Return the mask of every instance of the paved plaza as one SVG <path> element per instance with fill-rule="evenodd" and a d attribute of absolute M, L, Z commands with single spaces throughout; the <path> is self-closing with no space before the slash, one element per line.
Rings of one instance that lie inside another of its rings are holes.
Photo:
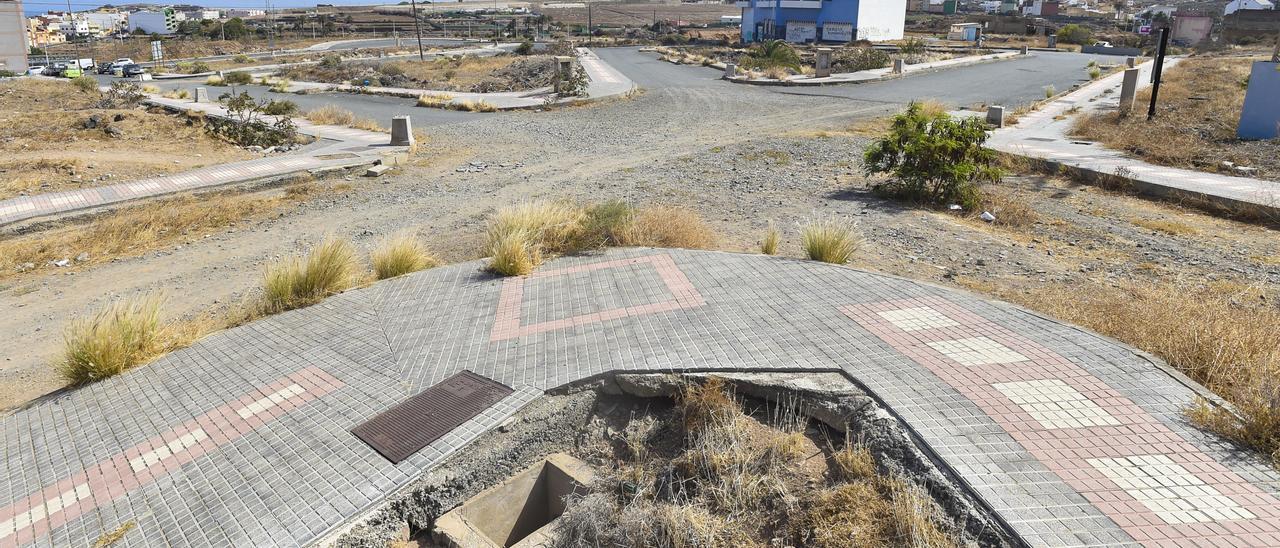
<path fill-rule="evenodd" d="M 308 543 L 372 506 L 551 388 L 613 370 L 845 370 L 882 398 L 1032 546 L 1169 545 L 1280 546 L 1280 476 L 1264 462 L 1190 426 L 1180 412 L 1195 396 L 1192 388 L 1136 351 L 1107 338 L 970 294 L 839 266 L 769 256 L 677 250 L 623 249 L 550 261 L 532 276 L 504 279 L 485 272 L 481 261 L 441 267 L 340 294 L 317 305 L 221 332 L 136 370 L 41 402 L 3 419 L 4 478 L 0 501 L 0 545 L 82 546 L 128 522 L 136 523 L 119 545 L 294 546 Z M 464 369 L 513 387 L 513 394 L 396 465 L 349 433 L 356 425 Z"/>

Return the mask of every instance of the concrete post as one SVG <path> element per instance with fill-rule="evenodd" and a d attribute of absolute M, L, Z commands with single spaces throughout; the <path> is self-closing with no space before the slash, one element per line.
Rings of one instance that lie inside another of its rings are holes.
<path fill-rule="evenodd" d="M 737 65 L 733 63 L 726 63 L 724 74 L 724 79 L 732 79 L 737 77 Z"/>
<path fill-rule="evenodd" d="M 197 103 L 205 103 L 209 102 L 208 90 L 204 87 L 195 87 L 195 97 L 194 101 Z"/>
<path fill-rule="evenodd" d="M 555 56 L 558 65 L 553 86 L 556 93 L 561 93 L 562 89 L 562 84 L 568 79 L 572 77 L 573 65 L 574 57 L 566 56 Z"/>
<path fill-rule="evenodd" d="M 1122 84 L 1122 88 L 1119 101 L 1119 111 L 1122 116 L 1127 116 L 1129 112 L 1133 109 L 1135 102 L 1140 69 L 1136 68 L 1129 68 L 1124 71 Z"/>
<path fill-rule="evenodd" d="M 829 77 L 831 73 L 832 48 L 819 48 L 816 50 L 815 71 L 815 77 L 820 78 Z"/>
<path fill-rule="evenodd" d="M 404 115 L 393 117 L 391 129 L 391 140 L 390 144 L 393 146 L 407 146 L 411 147 L 415 145 L 410 116 Z"/>
<path fill-rule="evenodd" d="M 1126 67 L 1128 68 L 1132 68 L 1136 67 L 1136 58 L 1132 57 L 1128 57 L 1127 59 L 1126 57 Z"/>
<path fill-rule="evenodd" d="M 905 61 L 902 59 L 895 59 L 893 62 L 892 72 L 896 74 L 903 74 L 905 66 Z"/>
<path fill-rule="evenodd" d="M 1004 123 L 1004 106 L 993 105 L 988 107 L 986 119 L 987 123 L 997 128 L 1002 128 Z"/>
<path fill-rule="evenodd" d="M 1048 48 L 1056 48 L 1057 39 L 1055 34 L 1049 34 L 1047 38 Z"/>
<path fill-rule="evenodd" d="M 1029 48 L 1027 45 L 1023 45 L 1020 52 L 1023 56 L 1029 54 Z"/>

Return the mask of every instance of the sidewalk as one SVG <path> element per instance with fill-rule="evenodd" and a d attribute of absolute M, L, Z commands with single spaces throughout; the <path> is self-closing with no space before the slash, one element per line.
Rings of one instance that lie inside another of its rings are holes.
<path fill-rule="evenodd" d="M 1280 183 L 1251 178 L 1230 176 L 1151 164 L 1095 143 L 1071 138 L 1069 132 L 1074 121 L 1073 108 L 1085 113 L 1117 109 L 1123 76 L 1121 72 L 1100 79 L 1049 103 L 1039 110 L 1022 117 L 1016 124 L 994 131 L 987 144 L 990 149 L 1061 164 L 1100 176 L 1122 177 L 1127 180 L 1140 192 L 1163 197 L 1194 197 L 1232 209 L 1245 208 L 1259 208 L 1272 213 L 1280 213 Z M 1148 86 L 1153 62 L 1140 64 L 1139 88 Z M 1134 116 L 1145 116 L 1146 105 L 1137 105 Z M 1166 59 L 1165 71 L 1177 64 L 1179 59 Z"/>
<path fill-rule="evenodd" d="M 0 419 L 0 546 L 89 546 L 101 535 L 131 523 L 121 546 L 308 546 L 383 503 L 388 496 L 434 469 L 543 393 L 610 371 L 836 371 L 858 380 L 919 436 L 919 440 L 1030 546 L 1280 546 L 1280 475 L 1262 459 L 1192 427 L 1181 414 L 1195 387 L 1119 342 L 968 293 L 828 264 L 760 255 L 665 249 L 613 249 L 597 254 L 553 259 L 529 277 L 498 278 L 480 273 L 482 261 L 443 266 L 342 293 L 317 304 L 222 331 L 124 374 L 59 395 Z M 350 432 L 354 427 L 464 369 L 506 385 L 515 392 L 404 460 L 392 463 Z"/>
<path fill-rule="evenodd" d="M 953 68 L 987 62 L 1003 60 L 1023 56 L 1018 52 L 1004 52 L 1000 53 L 962 57 L 927 63 L 905 65 L 902 74 L 894 73 L 890 67 L 847 73 L 834 73 L 827 77 L 818 78 L 811 75 L 798 75 L 782 80 L 767 78 L 748 79 L 743 75 L 733 78 L 725 78 L 731 82 L 755 85 L 812 86 L 833 85 L 865 82 L 903 76 L 926 71 Z M 716 63 L 711 66 L 723 69 L 724 63 Z"/>
<path fill-rule="evenodd" d="M 0 226 L 38 218 L 111 205 L 168 194 L 280 176 L 307 171 L 338 169 L 376 163 L 385 155 L 405 151 L 406 147 L 388 146 L 389 135 L 344 127 L 318 125 L 297 117 L 294 121 L 301 133 L 321 139 L 320 146 L 309 147 L 303 152 L 205 167 L 180 173 L 91 188 L 26 196 L 0 201 Z M 216 103 L 202 103 L 151 96 L 149 103 L 176 109 L 201 111 L 214 116 L 225 116 L 226 110 Z"/>
<path fill-rule="evenodd" d="M 500 110 L 512 110 L 547 107 L 547 99 L 552 93 L 551 86 L 528 91 L 479 93 L 430 90 L 410 88 L 363 86 L 296 81 L 288 85 L 288 91 L 335 91 L 412 98 L 428 95 L 446 95 L 452 97 L 448 104 L 455 105 L 470 101 L 488 103 Z M 586 97 L 565 97 L 556 99 L 550 104 L 575 104 L 622 95 L 632 90 L 635 86 L 631 80 L 598 57 L 594 52 L 587 48 L 577 48 L 579 61 L 587 73 L 589 82 Z"/>

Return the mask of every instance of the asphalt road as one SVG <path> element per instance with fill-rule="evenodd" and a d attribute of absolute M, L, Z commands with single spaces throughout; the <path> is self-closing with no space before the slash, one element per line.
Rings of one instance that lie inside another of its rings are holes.
<path fill-rule="evenodd" d="M 1046 86 L 1052 85 L 1060 92 L 1087 81 L 1086 65 L 1093 56 L 1070 53 L 1037 52 L 1024 58 L 948 69 L 877 82 L 818 87 L 756 86 L 730 83 L 720 79 L 721 71 L 702 67 L 678 66 L 658 60 L 654 54 L 640 52 L 638 48 L 596 48 L 600 57 L 624 73 L 648 93 L 687 94 L 697 95 L 699 102 L 723 98 L 726 103 L 751 102 L 756 99 L 773 104 L 780 97 L 795 96 L 795 108 L 813 109 L 829 103 L 835 110 L 844 110 L 854 105 L 881 104 L 887 107 L 921 99 L 937 99 L 955 107 L 979 104 L 1002 104 L 1009 108 L 1043 99 Z M 332 104 L 387 125 L 393 116 L 410 114 L 419 128 L 508 116 L 502 113 L 492 114 L 471 113 L 415 107 L 413 99 L 345 93 L 329 93 L 306 95 L 273 93 L 263 86 L 236 86 L 235 91 L 246 91 L 256 98 L 293 101 L 304 111 Z M 202 78 L 152 81 L 160 89 L 193 88 L 204 83 Z M 210 88 L 215 97 L 233 88 Z M 99 75 L 100 82 L 108 83 L 115 78 Z M 689 108 L 701 108 L 694 102 Z M 599 108 L 613 108 L 606 104 Z"/>

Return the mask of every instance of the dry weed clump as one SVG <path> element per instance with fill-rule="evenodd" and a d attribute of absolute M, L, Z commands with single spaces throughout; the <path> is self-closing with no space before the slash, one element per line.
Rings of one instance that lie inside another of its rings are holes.
<path fill-rule="evenodd" d="M 802 245 L 808 259 L 837 264 L 846 264 L 861 246 L 863 240 L 855 220 L 844 217 L 824 216 L 826 217 L 814 217 L 801 226 Z"/>
<path fill-rule="evenodd" d="M 304 116 L 307 120 L 317 124 L 343 126 L 372 131 L 384 131 L 382 127 L 374 120 L 357 116 L 350 111 L 333 105 L 326 106 L 311 110 Z"/>
<path fill-rule="evenodd" d="M 383 239 L 371 253 L 371 261 L 375 276 L 379 280 L 391 278 L 433 267 L 439 263 L 422 242 L 409 233 L 399 233 Z"/>
<path fill-rule="evenodd" d="M 65 342 L 62 359 L 56 364 L 59 374 L 72 385 L 79 385 L 98 381 L 121 373 L 163 354 L 187 345 L 212 330 L 214 326 L 208 319 L 166 323 L 161 320 L 162 299 L 154 295 L 114 301 L 92 316 L 73 321 L 64 334 Z"/>
<path fill-rule="evenodd" d="M 869 452 L 853 453 L 859 473 L 844 475 L 822 465 L 841 458 L 838 452 L 823 459 L 823 451 L 811 440 L 809 420 L 792 407 L 781 405 L 764 420 L 746 412 L 722 380 L 712 377 L 703 382 L 686 384 L 668 418 L 644 429 L 643 439 L 655 444 L 655 448 L 629 452 L 624 458 L 603 459 L 614 467 L 598 473 L 589 491 L 571 497 L 552 534 L 553 546 L 674 547 L 737 547 L 794 546 L 953 546 L 957 543 L 943 531 L 948 519 L 923 491 L 902 479 L 876 474 Z"/>
<path fill-rule="evenodd" d="M 969 212 L 976 216 L 983 211 L 989 212 L 996 218 L 992 223 L 998 225 L 1018 227 L 1028 226 L 1034 223 L 1039 219 L 1039 215 L 1031 205 L 1025 194 L 1012 189 L 993 185 L 986 185 L 980 189 L 980 199 L 981 211 Z"/>
<path fill-rule="evenodd" d="M 761 252 L 766 255 L 776 255 L 781 237 L 780 232 L 776 225 L 772 222 L 770 222 L 760 246 Z"/>
<path fill-rule="evenodd" d="M 268 267 L 264 275 L 263 286 L 264 294 L 263 313 L 275 313 L 311 305 L 330 295 L 346 290 L 358 282 L 359 270 L 354 246 L 349 241 L 333 238 L 327 238 L 311 250 L 304 259 L 292 258 L 279 262 Z"/>
<path fill-rule="evenodd" d="M 684 209 L 664 206 L 651 206 L 637 209 L 623 202 L 613 201 L 584 207 L 572 203 L 541 200 L 501 208 L 489 220 L 483 252 L 491 257 L 490 270 L 503 275 L 526 275 L 537 267 L 545 256 L 567 254 L 608 246 L 642 246 L 702 249 L 710 247 L 715 242 L 711 231 L 697 214 Z"/>
<path fill-rule="evenodd" d="M 416 103 L 418 107 L 441 108 L 448 108 L 455 97 L 447 93 L 428 93 L 419 96 Z"/>
<path fill-rule="evenodd" d="M 455 103 L 450 103 L 449 106 L 457 110 L 472 112 L 482 112 L 486 113 L 497 112 L 498 108 L 496 106 L 481 99 L 482 100 L 465 100 Z"/>

